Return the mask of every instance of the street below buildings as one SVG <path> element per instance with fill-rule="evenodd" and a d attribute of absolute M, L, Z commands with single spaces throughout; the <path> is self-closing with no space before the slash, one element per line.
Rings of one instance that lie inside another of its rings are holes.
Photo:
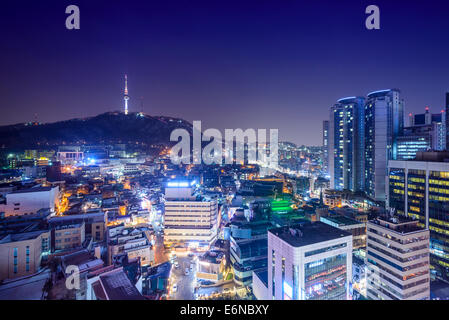
<path fill-rule="evenodd" d="M 179 266 L 177 269 L 174 265 L 172 267 L 170 283 L 172 288 L 175 283 L 177 287 L 176 293 L 172 289 L 171 290 L 170 299 L 177 300 L 195 300 L 194 293 L 194 288 L 196 281 L 196 276 L 195 276 L 197 268 L 195 259 L 189 258 L 186 253 L 177 253 L 176 261 L 178 262 Z M 190 264 L 194 264 L 193 272 L 190 269 Z M 188 270 L 188 275 L 185 274 L 186 269 Z"/>

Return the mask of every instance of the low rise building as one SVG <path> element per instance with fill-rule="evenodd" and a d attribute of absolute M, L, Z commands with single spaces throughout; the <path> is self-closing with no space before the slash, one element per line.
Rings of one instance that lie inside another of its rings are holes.
<path fill-rule="evenodd" d="M 49 209 L 53 215 L 58 211 L 60 196 L 59 187 L 55 186 L 56 187 L 35 187 L 27 189 L 14 191 L 6 195 L 6 204 L 0 206 L 0 212 L 4 212 L 5 217 L 14 216 L 18 216 L 34 214 L 41 209 Z"/>
<path fill-rule="evenodd" d="M 198 279 L 212 281 L 216 282 L 222 280 L 226 265 L 226 261 L 225 256 L 223 252 L 214 250 L 215 251 L 209 251 L 200 256 L 198 260 L 198 270 L 196 276 Z"/>
<path fill-rule="evenodd" d="M 342 230 L 344 230 L 352 234 L 353 238 L 353 249 L 361 248 L 366 246 L 366 224 L 353 219 L 347 217 L 334 214 L 335 215 L 331 215 L 324 217 L 320 217 L 320 221 L 327 224 Z"/>
<path fill-rule="evenodd" d="M 125 253 L 127 254 L 129 260 L 140 258 L 141 266 L 154 264 L 154 252 L 153 247 L 148 237 L 149 233 L 147 228 L 140 228 L 126 227 L 122 225 L 120 226 L 108 228 L 108 237 L 107 241 L 108 245 L 108 263 L 111 264 L 115 256 Z"/>
<path fill-rule="evenodd" d="M 59 225 L 52 231 L 54 235 L 54 250 L 63 250 L 82 247 L 85 240 L 85 223 L 80 223 L 78 224 L 71 224 Z"/>
<path fill-rule="evenodd" d="M 0 280 L 16 278 L 31 275 L 39 271 L 43 257 L 50 253 L 50 231 L 46 230 L 37 230 L 39 231 L 26 232 L 14 234 L 9 234 L 0 239 Z"/>

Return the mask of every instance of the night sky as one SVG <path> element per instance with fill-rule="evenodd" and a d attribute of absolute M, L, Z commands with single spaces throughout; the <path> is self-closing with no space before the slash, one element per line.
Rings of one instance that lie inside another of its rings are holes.
<path fill-rule="evenodd" d="M 280 139 L 308 145 L 320 145 L 322 120 L 327 119 L 330 106 L 341 97 L 366 94 L 378 89 L 399 88 L 405 101 L 406 112 L 421 112 L 427 104 L 434 113 L 443 108 L 445 92 L 449 90 L 449 0 L 408 1 L 398 0 L 350 1 L 346 0 L 272 1 L 235 0 L 183 1 L 152 1 L 46 0 L 41 1 L 5 1 L 0 5 L 1 69 L 0 93 L 1 97 L 0 125 L 33 121 L 35 112 L 40 123 L 94 115 L 123 108 L 123 77 L 127 72 L 129 81 L 130 111 L 141 111 L 141 100 L 143 96 L 143 111 L 150 114 L 180 117 L 190 121 L 203 120 L 203 128 L 279 128 Z M 79 5 L 81 13 L 81 30 L 65 29 L 65 7 L 71 4 Z M 370 3 L 380 6 L 381 30 L 366 30 L 365 25 L 365 9 Z"/>

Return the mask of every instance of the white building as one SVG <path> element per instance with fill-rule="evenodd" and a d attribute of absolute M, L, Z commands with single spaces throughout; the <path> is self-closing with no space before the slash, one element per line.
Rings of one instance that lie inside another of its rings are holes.
<path fill-rule="evenodd" d="M 418 220 L 411 220 L 398 216 L 396 217 L 379 217 L 375 220 L 368 222 L 367 259 L 367 297 L 376 300 L 428 300 L 430 296 L 430 274 L 429 251 L 429 230 L 418 227 Z"/>
<path fill-rule="evenodd" d="M 42 209 L 49 209 L 51 213 L 55 213 L 59 204 L 60 194 L 58 186 L 53 187 L 35 187 L 28 189 L 15 191 L 6 195 L 6 205 L 0 205 L 0 212 L 4 212 L 5 217 L 26 215 L 33 214 Z"/>
<path fill-rule="evenodd" d="M 253 272 L 253 291 L 258 299 L 291 300 L 350 300 L 350 282 L 352 278 L 352 235 L 347 232 L 319 222 L 289 227 L 282 227 L 268 230 L 268 261 L 267 276 Z"/>
<path fill-rule="evenodd" d="M 65 148 L 61 148 L 58 150 L 56 158 L 58 162 L 59 161 L 64 165 L 69 164 L 71 165 L 83 161 L 84 157 L 84 152 L 80 151 L 79 147 L 69 147 Z"/>
<path fill-rule="evenodd" d="M 217 232 L 217 225 L 218 205 L 216 200 L 206 201 L 193 195 L 193 188 L 191 183 L 187 182 L 169 182 L 165 190 L 165 195 L 164 234 L 164 240 L 166 243 L 181 242 L 188 242 L 192 244 L 196 244 L 208 245 L 216 238 Z"/>

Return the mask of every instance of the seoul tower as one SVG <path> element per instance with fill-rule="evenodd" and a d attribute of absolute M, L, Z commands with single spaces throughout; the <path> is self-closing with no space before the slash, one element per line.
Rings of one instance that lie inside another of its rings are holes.
<path fill-rule="evenodd" d="M 125 87 L 124 94 L 125 110 L 125 115 L 129 114 L 128 113 L 128 100 L 129 100 L 127 84 L 127 76 L 125 73 Z"/>

